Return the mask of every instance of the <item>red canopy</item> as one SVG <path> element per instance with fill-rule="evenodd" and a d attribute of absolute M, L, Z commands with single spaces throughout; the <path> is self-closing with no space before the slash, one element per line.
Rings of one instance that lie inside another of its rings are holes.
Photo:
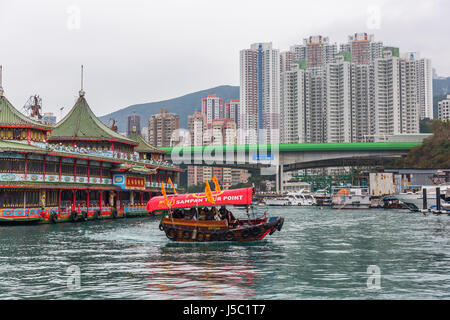
<path fill-rule="evenodd" d="M 205 193 L 194 193 L 192 194 L 168 195 L 169 208 L 165 203 L 163 196 L 154 197 L 148 201 L 147 206 L 148 212 L 171 209 L 213 205 L 207 198 Z M 247 205 L 252 203 L 253 187 L 245 188 L 230 190 L 218 191 L 211 192 L 215 201 L 215 205 Z"/>

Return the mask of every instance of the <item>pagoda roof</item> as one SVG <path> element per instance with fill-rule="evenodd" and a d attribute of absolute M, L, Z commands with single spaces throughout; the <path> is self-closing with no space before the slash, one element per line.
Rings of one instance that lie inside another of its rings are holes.
<path fill-rule="evenodd" d="M 88 140 L 115 141 L 136 146 L 136 142 L 123 136 L 109 128 L 98 119 L 92 111 L 83 95 L 80 95 L 74 106 L 70 111 L 55 127 L 48 138 L 48 140 Z"/>
<path fill-rule="evenodd" d="M 128 137 L 138 143 L 138 145 L 135 149 L 135 151 L 139 152 L 156 153 L 163 154 L 167 154 L 168 152 L 158 148 L 151 145 L 147 142 L 136 132 L 132 132 Z"/>
<path fill-rule="evenodd" d="M 31 128 L 40 129 L 46 131 L 51 131 L 52 129 L 51 127 L 37 121 L 35 121 L 27 117 L 16 109 L 8 100 L 4 95 L 0 95 L 0 127 L 10 127 L 27 128 Z"/>

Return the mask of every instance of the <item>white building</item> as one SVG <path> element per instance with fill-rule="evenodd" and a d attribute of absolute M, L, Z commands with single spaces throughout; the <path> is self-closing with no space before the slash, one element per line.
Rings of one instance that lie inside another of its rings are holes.
<path fill-rule="evenodd" d="M 450 95 L 447 95 L 447 98 L 443 100 L 438 103 L 438 118 L 441 120 L 446 121 L 450 121 Z"/>
<path fill-rule="evenodd" d="M 374 139 L 377 141 L 385 141 L 387 137 L 395 134 L 406 133 L 419 133 L 419 105 L 417 96 L 418 92 L 416 73 L 417 67 L 417 62 L 412 60 L 408 60 L 393 56 L 391 51 L 387 50 L 383 52 L 384 58 L 374 60 L 374 86 L 375 90 L 374 101 Z"/>
<path fill-rule="evenodd" d="M 239 116 L 240 110 L 239 108 L 240 104 L 240 100 L 235 99 L 231 99 L 230 101 L 225 104 L 225 113 L 224 117 L 230 119 L 232 119 L 236 124 L 236 125 L 238 129 L 240 125 L 239 122 Z"/>
<path fill-rule="evenodd" d="M 324 75 L 325 71 L 323 67 L 309 67 L 305 75 L 305 143 L 321 143 L 326 142 L 327 133 L 326 120 L 326 91 L 325 89 L 326 83 Z"/>
<path fill-rule="evenodd" d="M 326 64 L 325 71 L 326 111 L 326 142 L 331 143 L 351 142 L 352 130 L 352 92 L 351 87 L 352 83 L 351 79 L 352 73 L 352 64 L 349 62 L 344 60 L 344 56 L 336 56 L 335 62 Z"/>
<path fill-rule="evenodd" d="M 295 52 L 293 51 L 285 51 L 280 53 L 280 74 L 283 72 L 288 71 L 290 70 L 291 66 L 295 61 Z"/>
<path fill-rule="evenodd" d="M 348 36 L 348 42 L 340 45 L 340 51 L 350 53 L 352 58 L 352 62 L 356 64 L 371 64 L 377 59 L 382 58 L 383 44 L 384 43 L 375 41 L 375 38 L 373 34 L 361 33 L 357 33 Z"/>
<path fill-rule="evenodd" d="M 400 119 L 401 105 L 401 98 L 400 67 L 400 60 L 398 57 L 394 57 L 390 51 L 385 51 L 384 58 L 376 59 L 374 63 L 374 78 L 375 90 L 374 101 L 375 105 L 374 116 L 374 135 L 377 140 L 384 140 L 388 136 L 395 134 L 401 133 L 401 123 Z"/>
<path fill-rule="evenodd" d="M 337 53 L 337 43 L 330 43 L 329 38 L 318 35 L 316 36 L 311 36 L 307 38 L 303 39 L 303 44 L 306 48 L 306 59 L 307 67 L 319 67 L 325 64 L 333 62 L 334 57 Z"/>
<path fill-rule="evenodd" d="M 210 94 L 206 98 L 202 98 L 202 112 L 206 117 L 207 124 L 212 123 L 213 120 L 223 119 L 223 99 L 218 97 L 214 94 Z"/>
<path fill-rule="evenodd" d="M 250 49 L 241 50 L 240 55 L 240 112 L 242 119 L 241 129 L 247 130 L 244 134 L 240 133 L 239 141 L 242 143 L 279 143 L 279 135 L 280 109 L 279 105 L 280 93 L 280 55 L 279 50 L 272 48 L 272 43 L 256 43 L 251 45 Z"/>
<path fill-rule="evenodd" d="M 352 110 L 351 123 L 352 137 L 351 142 L 368 142 L 373 141 L 373 135 L 375 131 L 374 124 L 375 109 L 374 106 L 374 69 L 373 64 L 353 64 L 352 69 Z"/>
<path fill-rule="evenodd" d="M 293 64 L 288 71 L 281 72 L 280 99 L 280 103 L 281 123 L 283 124 L 280 129 L 280 135 L 281 143 L 305 143 L 305 77 L 306 71 L 299 68 L 298 64 Z"/>
<path fill-rule="evenodd" d="M 421 121 L 426 118 L 433 119 L 433 82 L 432 84 L 433 76 L 433 70 L 432 65 L 430 59 L 422 58 L 420 57 L 420 53 L 416 52 L 407 52 L 402 55 L 402 58 L 409 61 L 416 61 L 416 75 L 418 91 L 417 96 L 420 108 L 420 113 L 419 115 Z"/>

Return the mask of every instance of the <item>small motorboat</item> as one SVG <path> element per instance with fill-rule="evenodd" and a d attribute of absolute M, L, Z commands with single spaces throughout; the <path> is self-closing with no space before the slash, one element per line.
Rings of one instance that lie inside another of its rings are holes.
<path fill-rule="evenodd" d="M 158 229 L 165 232 L 167 238 L 173 241 L 190 242 L 219 241 L 235 241 L 244 242 L 261 240 L 277 231 L 281 231 L 284 221 L 283 217 L 267 217 L 266 211 L 262 217 L 250 218 L 249 207 L 252 203 L 252 198 L 254 191 L 252 187 L 239 189 L 220 191 L 220 189 L 213 192 L 207 190 L 203 193 L 172 195 L 167 195 L 151 198 L 147 204 L 147 211 L 152 212 L 164 210 L 165 212 Z M 226 206 L 240 206 L 245 205 L 248 219 L 237 219 Z"/>

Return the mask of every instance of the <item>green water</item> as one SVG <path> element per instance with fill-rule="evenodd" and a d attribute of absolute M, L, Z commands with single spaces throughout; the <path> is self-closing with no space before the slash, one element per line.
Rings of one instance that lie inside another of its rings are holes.
<path fill-rule="evenodd" d="M 425 299 L 450 298 L 450 217 L 429 215 L 399 210 L 339 211 L 313 208 L 270 208 L 271 216 L 285 216 L 284 228 L 261 242 L 245 244 L 233 243 L 210 243 L 182 244 L 170 242 L 158 228 L 159 218 L 139 218 L 71 224 L 0 227 L 0 299 Z M 380 270 L 379 289 L 369 289 L 367 267 L 375 264 Z M 80 268 L 79 282 L 73 279 L 73 268 Z"/>

